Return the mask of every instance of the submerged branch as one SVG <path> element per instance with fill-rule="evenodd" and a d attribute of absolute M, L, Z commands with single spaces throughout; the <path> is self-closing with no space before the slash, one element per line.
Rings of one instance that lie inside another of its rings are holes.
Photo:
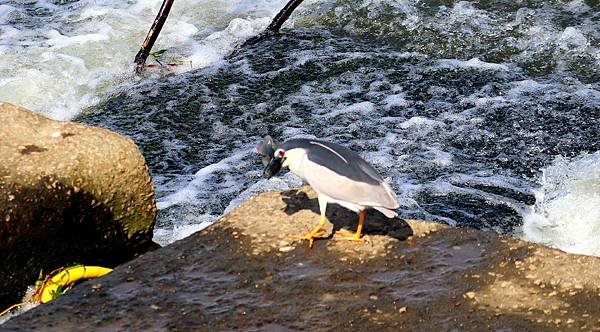
<path fill-rule="evenodd" d="M 136 72 L 140 72 L 145 67 L 145 63 L 156 40 L 166 20 L 174 0 L 163 0 L 163 3 L 139 51 L 135 57 L 134 62 L 136 65 Z M 266 38 L 277 33 L 281 27 L 287 20 L 293 12 L 304 0 L 290 0 L 278 14 L 274 18 L 267 28 L 257 35 L 245 41 L 240 47 L 256 44 Z"/>
<path fill-rule="evenodd" d="M 269 25 L 264 31 L 253 37 L 245 41 L 241 46 L 242 47 L 255 44 L 272 35 L 277 33 L 281 27 L 293 12 L 304 0 L 290 0 L 285 6 L 275 17 Z"/>
<path fill-rule="evenodd" d="M 162 5 L 141 47 L 134 59 L 134 63 L 136 64 L 136 73 L 142 70 L 153 46 L 166 20 L 174 0 L 164 0 Z"/>

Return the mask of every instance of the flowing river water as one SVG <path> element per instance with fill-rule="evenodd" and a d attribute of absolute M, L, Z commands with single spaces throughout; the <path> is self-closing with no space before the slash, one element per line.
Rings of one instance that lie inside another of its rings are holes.
<path fill-rule="evenodd" d="M 596 0 L 555 1 L 527 0 L 464 1 L 350 0 L 304 1 L 277 37 L 231 53 L 239 43 L 263 29 L 286 1 L 233 1 L 177 0 L 154 50 L 167 49 L 161 58 L 167 62 L 182 61 L 175 70 L 151 70 L 139 77 L 132 74 L 132 59 L 162 1 L 156 0 L 0 0 L 0 100 L 19 104 L 56 119 L 68 119 L 104 127 L 131 137 L 141 148 L 155 181 L 159 211 L 154 240 L 164 245 L 205 227 L 249 197 L 265 191 L 301 186 L 302 182 L 290 173 L 268 180 L 261 177 L 262 166 L 253 146 L 267 133 L 281 140 L 296 137 L 316 137 L 340 143 L 358 151 L 382 173 L 398 194 L 401 217 L 431 219 L 459 226 L 493 230 L 578 253 L 600 256 L 600 3 Z"/>

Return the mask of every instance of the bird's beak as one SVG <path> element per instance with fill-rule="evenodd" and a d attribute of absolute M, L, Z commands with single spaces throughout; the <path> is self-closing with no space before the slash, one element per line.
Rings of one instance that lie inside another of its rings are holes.
<path fill-rule="evenodd" d="M 270 178 L 278 173 L 282 166 L 284 159 L 285 158 L 281 158 L 277 157 L 272 159 L 266 167 L 264 171 L 264 175 L 268 178 Z"/>

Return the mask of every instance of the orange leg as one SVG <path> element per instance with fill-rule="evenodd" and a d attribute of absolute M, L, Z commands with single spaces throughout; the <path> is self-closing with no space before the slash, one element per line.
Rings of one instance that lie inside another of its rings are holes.
<path fill-rule="evenodd" d="M 359 210 L 359 219 L 357 229 L 355 233 L 350 232 L 348 231 L 340 230 L 336 232 L 336 236 L 335 239 L 338 240 L 350 241 L 359 242 L 366 242 L 366 240 L 361 237 L 362 235 L 362 229 L 366 218 L 366 214 L 365 210 L 361 210 L 360 212 Z"/>
<path fill-rule="evenodd" d="M 327 231 L 323 229 L 326 220 L 324 215 L 321 215 L 320 221 L 318 225 L 314 227 L 311 231 L 304 235 L 292 235 L 291 237 L 295 239 L 298 239 L 305 240 L 309 241 L 309 247 L 311 248 L 313 247 L 313 243 L 315 238 L 320 238 L 327 237 L 328 235 Z"/>

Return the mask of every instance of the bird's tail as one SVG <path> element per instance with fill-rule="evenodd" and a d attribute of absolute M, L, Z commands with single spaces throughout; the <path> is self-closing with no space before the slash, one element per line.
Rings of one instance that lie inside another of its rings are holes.
<path fill-rule="evenodd" d="M 389 218 L 393 218 L 398 216 L 398 215 L 395 211 L 382 207 L 372 207 L 375 209 L 379 211 L 387 217 Z"/>
<path fill-rule="evenodd" d="M 381 184 L 385 190 L 386 194 L 386 198 L 388 202 L 385 206 L 390 209 L 395 209 L 399 208 L 399 203 L 398 203 L 396 194 L 387 182 L 381 182 Z"/>

